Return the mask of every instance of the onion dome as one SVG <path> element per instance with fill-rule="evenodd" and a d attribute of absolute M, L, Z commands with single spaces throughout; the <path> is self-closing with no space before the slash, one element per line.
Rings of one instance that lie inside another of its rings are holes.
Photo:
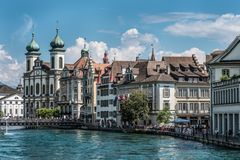
<path fill-rule="evenodd" d="M 30 43 L 26 46 L 26 50 L 29 52 L 38 52 L 40 49 L 39 45 L 37 43 L 34 39 L 34 33 L 32 33 L 32 39 Z"/>
<path fill-rule="evenodd" d="M 63 48 L 64 47 L 64 43 L 62 39 L 60 38 L 59 34 L 59 30 L 57 27 L 56 32 L 57 33 L 54 39 L 52 40 L 50 44 L 53 49 L 56 48 Z"/>
<path fill-rule="evenodd" d="M 86 46 L 86 43 L 84 43 L 84 47 L 81 51 L 81 57 L 88 57 L 89 55 L 89 51 Z"/>

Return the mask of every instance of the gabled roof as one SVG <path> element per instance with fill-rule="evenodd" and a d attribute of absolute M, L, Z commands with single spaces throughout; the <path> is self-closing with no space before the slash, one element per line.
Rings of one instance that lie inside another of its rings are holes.
<path fill-rule="evenodd" d="M 192 57 L 191 56 L 185 57 L 169 56 L 163 56 L 162 59 L 164 61 L 168 63 L 168 64 L 172 64 L 174 66 L 179 66 L 180 64 L 183 65 L 187 65 L 185 64 L 189 65 L 187 64 L 195 65 L 195 63 Z"/>
<path fill-rule="evenodd" d="M 234 48 L 239 45 L 240 41 L 240 36 L 236 36 L 235 38 L 227 48 L 223 51 L 215 51 L 210 55 L 215 56 L 212 60 L 211 60 L 206 64 L 210 65 L 218 63 L 225 62 L 223 63 L 228 62 L 223 60 L 223 59 L 231 53 L 231 50 L 232 52 Z M 231 60 L 234 61 L 240 61 L 238 60 Z"/>
<path fill-rule="evenodd" d="M 1 98 L 0 99 L 1 100 L 2 100 L 6 99 L 15 95 L 17 95 L 21 97 L 22 97 L 21 94 L 17 93 L 13 93 L 11 94 L 10 94 Z"/>

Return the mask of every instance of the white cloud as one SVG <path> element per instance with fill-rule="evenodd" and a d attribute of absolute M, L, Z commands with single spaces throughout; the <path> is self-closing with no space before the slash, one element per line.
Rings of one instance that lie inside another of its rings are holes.
<path fill-rule="evenodd" d="M 184 12 L 169 12 L 171 13 L 167 13 L 158 15 L 141 15 L 141 18 L 143 22 L 149 24 L 153 24 L 169 22 L 181 21 L 198 20 L 206 20 L 213 19 L 217 17 L 217 15 L 213 14 L 202 13 Z"/>
<path fill-rule="evenodd" d="M 35 25 L 32 18 L 32 17 L 28 15 L 24 15 L 23 18 L 23 23 L 20 27 L 13 35 L 13 39 L 17 39 L 21 41 L 25 41 L 26 39 L 26 35 L 33 29 L 34 25 L 36 26 L 36 23 Z"/>
<path fill-rule="evenodd" d="M 193 56 L 191 55 L 195 54 L 197 58 L 199 63 L 202 64 L 206 61 L 206 53 L 202 50 L 198 48 L 194 47 L 192 48 L 191 48 L 185 51 L 177 53 L 170 51 L 158 51 L 160 52 L 156 53 L 162 57 L 163 56 L 180 56 L 178 57 L 183 56 Z"/>
<path fill-rule="evenodd" d="M 121 37 L 121 43 L 119 46 L 115 47 L 109 48 L 105 42 L 99 41 L 101 42 L 95 41 L 86 42 L 87 48 L 89 48 L 90 53 L 94 60 L 98 62 L 102 62 L 102 60 L 105 50 L 108 50 L 109 55 L 109 59 L 113 61 L 114 57 L 118 60 L 135 60 L 135 59 L 138 54 L 142 54 L 145 53 L 152 43 L 158 45 L 159 41 L 157 37 L 152 34 L 146 33 L 140 33 L 136 28 L 132 28 L 123 33 Z M 76 41 L 75 45 L 66 49 L 66 62 L 68 63 L 72 63 L 78 59 L 81 55 L 81 51 L 84 45 L 84 40 L 82 37 L 78 37 Z"/>
<path fill-rule="evenodd" d="M 24 63 L 20 63 L 15 59 L 4 49 L 3 45 L 0 45 L 0 74 L 0 81 L 11 86 L 16 86 L 18 84 L 21 77 L 23 73 L 25 68 L 25 64 Z"/>
<path fill-rule="evenodd" d="M 240 33 L 240 15 L 230 14 L 224 14 L 215 18 L 211 19 L 202 19 L 192 20 L 180 21 L 176 20 L 175 24 L 170 25 L 165 28 L 165 31 L 170 33 L 174 35 L 191 37 L 196 38 L 206 38 L 216 40 L 220 42 L 227 43 L 228 43 L 234 39 L 234 37 Z"/>

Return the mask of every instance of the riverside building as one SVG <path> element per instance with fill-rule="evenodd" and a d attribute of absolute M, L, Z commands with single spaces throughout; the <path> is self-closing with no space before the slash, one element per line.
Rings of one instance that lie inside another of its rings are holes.
<path fill-rule="evenodd" d="M 216 134 L 217 132 L 222 135 L 229 135 L 229 133 L 232 133 L 231 136 L 235 136 L 239 133 L 240 127 L 240 99 L 239 95 L 240 79 L 239 77 L 240 73 L 240 57 L 239 53 L 240 49 L 240 36 L 237 36 L 233 41 L 224 51 L 220 51 L 212 53 L 211 55 L 213 58 L 209 63 L 208 61 L 208 66 L 210 71 L 212 95 L 211 101 L 212 100 L 211 112 L 212 120 L 212 132 Z"/>
<path fill-rule="evenodd" d="M 104 125 L 109 124 L 108 121 L 114 122 L 116 121 L 119 127 L 121 124 L 121 116 L 120 109 L 121 111 L 120 101 L 126 99 L 133 92 L 137 90 L 141 90 L 148 96 L 149 102 L 148 106 L 150 110 L 149 119 L 143 120 L 138 124 L 151 125 L 159 124 L 156 119 L 159 112 L 165 107 L 169 108 L 173 115 L 172 120 L 178 117 L 188 119 L 192 125 L 203 124 L 209 124 L 210 102 L 210 88 L 208 74 L 205 65 L 199 64 L 195 55 L 187 57 L 163 57 L 161 61 L 156 61 L 155 58 L 154 50 L 152 50 L 151 60 L 145 60 L 137 58 L 136 61 L 113 61 L 113 63 L 105 68 L 104 73 L 101 78 L 101 83 L 98 84 L 97 107 L 97 120 Z"/>

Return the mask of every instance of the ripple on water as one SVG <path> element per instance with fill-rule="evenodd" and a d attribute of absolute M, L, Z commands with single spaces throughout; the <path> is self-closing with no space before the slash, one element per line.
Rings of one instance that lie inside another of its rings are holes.
<path fill-rule="evenodd" d="M 166 159 L 212 159 L 240 159 L 240 155 L 239 151 L 226 149 L 209 145 L 205 145 L 197 142 L 187 141 L 170 137 L 164 136 L 145 135 L 102 132 L 93 131 L 71 130 L 21 130 L 17 131 L 14 131 L 12 136 L 0 136 L 0 160 L 22 159 L 26 160 L 39 159 L 54 159 L 61 160 L 69 159 L 67 160 L 78 159 L 107 159 L 111 160 L 122 159 Z"/>

